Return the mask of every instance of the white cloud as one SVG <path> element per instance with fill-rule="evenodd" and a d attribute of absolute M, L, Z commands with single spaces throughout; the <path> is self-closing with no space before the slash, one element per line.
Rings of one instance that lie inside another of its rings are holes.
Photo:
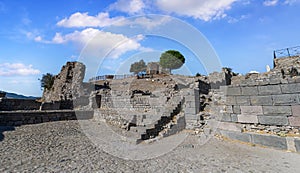
<path fill-rule="evenodd" d="M 192 17 L 196 19 L 200 19 L 205 21 L 209 21 L 215 19 L 222 18 L 226 16 L 225 11 L 229 9 L 230 9 L 232 4 L 238 0 L 221 0 L 223 1 L 217 0 L 184 0 L 186 1 L 178 0 L 172 0 L 172 3 L 168 0 L 156 0 L 156 5 L 162 10 L 169 13 L 174 13 L 181 16 L 185 16 Z"/>
<path fill-rule="evenodd" d="M 37 69 L 35 69 L 31 66 L 33 65 L 25 65 L 21 63 L 2 63 L 4 64 L 0 64 L 0 76 L 23 76 L 39 74 L 41 72 Z"/>
<path fill-rule="evenodd" d="M 145 7 L 145 5 L 143 1 L 141 0 L 118 0 L 118 1 L 110 5 L 109 8 L 111 10 L 116 10 L 124 12 L 131 14 L 134 14 L 141 13 Z"/>
<path fill-rule="evenodd" d="M 71 33 L 64 35 L 60 33 L 56 33 L 51 41 L 43 40 L 39 37 L 34 40 L 45 43 L 62 44 L 72 42 L 78 45 L 80 49 L 87 45 L 91 52 L 91 54 L 96 53 L 103 56 L 108 52 L 112 52 L 109 57 L 115 59 L 128 51 L 136 50 L 147 51 L 148 49 L 141 46 L 139 42 L 145 38 L 141 34 L 133 38 L 129 38 L 124 35 L 120 34 L 115 34 L 110 32 L 106 32 L 96 29 L 92 28 L 88 28 L 81 31 L 75 31 Z"/>
<path fill-rule="evenodd" d="M 116 22 L 124 19 L 124 17 L 115 17 L 111 18 L 109 15 L 109 13 L 99 13 L 95 16 L 91 16 L 86 13 L 88 12 L 84 13 L 77 12 L 73 14 L 68 18 L 65 18 L 61 20 L 56 24 L 59 26 L 71 28 L 74 27 L 103 27 L 108 26 Z"/>
<path fill-rule="evenodd" d="M 285 0 L 284 3 L 284 4 L 288 5 L 292 5 L 297 2 L 300 2 L 300 0 Z"/>
<path fill-rule="evenodd" d="M 130 27 L 136 26 L 140 26 L 148 30 L 150 30 L 161 25 L 165 24 L 170 21 L 171 21 L 171 18 L 168 16 L 150 17 L 144 16 L 142 17 L 135 18 L 133 19 L 131 18 L 125 19 L 121 21 L 114 24 L 114 26 L 132 26 Z"/>
<path fill-rule="evenodd" d="M 279 1 L 277 0 L 267 0 L 263 2 L 263 5 L 266 6 L 276 6 L 277 5 Z"/>
<path fill-rule="evenodd" d="M 232 23 L 231 24 L 239 22 L 248 18 L 249 18 L 250 15 L 242 15 L 238 17 L 232 17 L 228 16 L 227 19 L 228 19 L 228 23 Z"/>

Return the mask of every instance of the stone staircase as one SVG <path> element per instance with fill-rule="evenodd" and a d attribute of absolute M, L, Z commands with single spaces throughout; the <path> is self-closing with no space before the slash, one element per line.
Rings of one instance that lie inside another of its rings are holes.
<path fill-rule="evenodd" d="M 166 135 L 167 129 L 169 129 L 177 122 L 177 118 L 176 116 L 181 112 L 182 106 L 184 103 L 184 99 L 178 98 L 180 97 L 175 97 L 174 100 L 172 100 L 173 104 L 175 101 L 177 101 L 177 104 L 173 105 L 175 104 L 168 105 L 165 110 L 165 111 L 161 117 L 160 118 L 160 119 L 153 123 L 145 126 L 143 127 L 139 127 L 138 126 L 137 131 L 140 135 L 140 139 L 137 141 L 141 141 L 151 139 L 157 137 L 163 130 Z"/>

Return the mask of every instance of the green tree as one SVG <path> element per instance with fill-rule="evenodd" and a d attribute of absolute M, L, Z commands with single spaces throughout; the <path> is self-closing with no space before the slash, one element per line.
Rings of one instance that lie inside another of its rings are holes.
<path fill-rule="evenodd" d="M 138 62 L 136 62 L 132 64 L 131 63 L 130 72 L 134 72 L 132 73 L 137 74 L 140 72 L 145 71 L 147 66 L 146 65 L 144 61 L 145 60 L 141 60 Z"/>
<path fill-rule="evenodd" d="M 179 51 L 173 50 L 169 50 L 161 54 L 160 60 L 159 64 L 164 68 L 169 69 L 171 73 L 171 70 L 180 68 L 185 62 L 185 58 Z"/>
<path fill-rule="evenodd" d="M 197 72 L 195 76 L 197 77 L 201 76 L 201 74 Z"/>
<path fill-rule="evenodd" d="M 44 73 L 41 80 L 40 78 L 41 86 L 44 90 L 45 89 L 50 90 L 52 87 L 54 83 L 54 76 L 52 74 L 48 73 L 45 74 Z"/>

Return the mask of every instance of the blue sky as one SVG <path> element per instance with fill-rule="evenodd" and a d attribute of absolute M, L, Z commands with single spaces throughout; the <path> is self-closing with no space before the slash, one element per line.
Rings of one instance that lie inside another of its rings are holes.
<path fill-rule="evenodd" d="M 252 70 L 264 72 L 266 64 L 272 66 L 273 50 L 300 45 L 300 20 L 299 16 L 300 0 L 167 0 L 78 0 L 74 1 L 66 0 L 41 1 L 37 0 L 0 0 L 0 90 L 28 95 L 41 96 L 42 91 L 38 79 L 45 73 L 57 74 L 67 61 L 83 61 L 88 67 L 86 78 L 99 74 L 128 73 L 129 64 L 142 58 L 147 62 L 159 60 L 159 56 L 164 50 L 173 49 L 180 50 L 186 58 L 185 66 L 173 72 L 191 75 L 196 73 L 207 74 L 215 69 L 207 66 L 216 66 L 230 67 L 236 72 L 244 74 Z"/>

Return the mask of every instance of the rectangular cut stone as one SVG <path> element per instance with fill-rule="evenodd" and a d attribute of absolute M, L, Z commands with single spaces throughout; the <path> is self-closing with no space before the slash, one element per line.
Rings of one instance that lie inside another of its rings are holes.
<path fill-rule="evenodd" d="M 196 114 L 196 108 L 185 108 L 185 113 L 188 114 Z"/>
<path fill-rule="evenodd" d="M 250 99 L 251 105 L 272 105 L 272 97 L 270 96 L 250 96 Z"/>
<path fill-rule="evenodd" d="M 234 114 L 241 114 L 241 111 L 240 106 L 233 106 L 232 109 Z"/>
<path fill-rule="evenodd" d="M 299 99 L 298 95 L 292 94 L 285 94 L 281 95 L 273 95 L 272 97 L 273 101 L 273 105 L 292 105 L 299 104 Z"/>
<path fill-rule="evenodd" d="M 185 104 L 187 108 L 195 108 L 196 106 L 196 105 L 195 101 L 186 101 Z"/>
<path fill-rule="evenodd" d="M 218 128 L 222 130 L 227 130 L 231 131 L 242 132 L 242 124 L 233 123 L 225 122 L 220 122 Z"/>
<path fill-rule="evenodd" d="M 259 95 L 266 95 L 277 94 L 281 94 L 281 90 L 280 85 L 269 85 L 265 86 L 258 86 Z"/>
<path fill-rule="evenodd" d="M 222 116 L 221 121 L 224 122 L 231 122 L 231 114 L 227 113 L 223 113 Z"/>
<path fill-rule="evenodd" d="M 233 108 L 232 107 L 234 106 L 226 106 L 225 111 L 227 113 L 233 113 Z"/>
<path fill-rule="evenodd" d="M 242 95 L 249 96 L 258 95 L 258 87 L 256 86 L 252 86 L 254 87 L 241 87 L 241 89 Z"/>
<path fill-rule="evenodd" d="M 264 116 L 258 116 L 258 120 L 260 124 L 269 125 L 287 125 L 289 124 L 288 119 L 286 116 L 268 116 L 262 115 Z"/>
<path fill-rule="evenodd" d="M 298 153 L 299 151 L 300 153 L 300 139 L 294 139 L 295 147 Z"/>
<path fill-rule="evenodd" d="M 240 123 L 258 123 L 258 120 L 257 115 L 249 115 L 239 114 L 241 115 L 237 115 L 238 121 Z"/>
<path fill-rule="evenodd" d="M 185 101 L 195 101 L 195 96 L 193 95 L 187 95 L 189 96 L 185 96 Z"/>
<path fill-rule="evenodd" d="M 276 115 L 280 114 L 290 116 L 288 115 L 292 115 L 292 113 L 291 106 L 263 106 L 263 112 L 265 115 L 269 115 L 272 114 Z"/>
<path fill-rule="evenodd" d="M 233 96 L 226 96 L 226 105 L 236 105 L 237 103 L 236 102 L 236 98 Z"/>
<path fill-rule="evenodd" d="M 300 117 L 300 105 L 292 105 L 292 115 L 295 117 Z"/>
<path fill-rule="evenodd" d="M 292 117 L 288 117 L 289 122 L 290 126 L 295 126 L 300 127 L 300 117 L 296 117 L 290 116 Z"/>
<path fill-rule="evenodd" d="M 238 122 L 238 119 L 237 114 L 231 114 L 231 121 L 234 122 Z"/>
<path fill-rule="evenodd" d="M 281 87 L 282 93 L 290 93 L 294 94 L 296 93 L 300 93 L 300 83 L 297 83 L 293 84 L 284 84 L 280 85 Z"/>
<path fill-rule="evenodd" d="M 228 87 L 226 93 L 226 95 L 231 96 L 241 95 L 241 88 L 239 87 Z"/>
<path fill-rule="evenodd" d="M 262 106 L 240 106 L 241 112 L 241 114 L 252 115 L 262 115 L 263 113 L 263 111 Z"/>
<path fill-rule="evenodd" d="M 243 133 L 235 131 L 230 131 L 222 130 L 220 131 L 221 135 L 234 140 L 237 140 L 245 142 L 251 142 L 251 135 L 247 133 Z"/>
<path fill-rule="evenodd" d="M 297 152 L 295 145 L 294 138 L 292 137 L 286 137 L 287 145 L 287 147 L 288 151 Z"/>
<path fill-rule="evenodd" d="M 198 120 L 198 117 L 195 115 L 189 114 L 185 114 L 185 119 L 188 120 Z"/>
<path fill-rule="evenodd" d="M 282 137 L 275 136 L 271 135 L 265 135 L 255 134 L 251 134 L 252 138 L 252 142 L 255 144 L 257 144 L 261 145 L 275 148 L 282 149 L 286 150 L 287 149 L 287 145 L 286 138 Z"/>
<path fill-rule="evenodd" d="M 236 101 L 237 105 L 247 105 L 245 106 L 250 105 L 250 97 L 248 96 L 236 96 Z"/>

